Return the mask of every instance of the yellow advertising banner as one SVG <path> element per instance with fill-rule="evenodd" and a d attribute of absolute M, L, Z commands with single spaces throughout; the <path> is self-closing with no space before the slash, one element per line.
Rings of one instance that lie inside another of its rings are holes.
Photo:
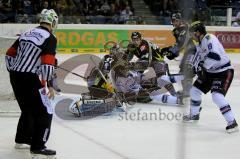
<path fill-rule="evenodd" d="M 129 29 L 117 30 L 99 30 L 95 29 L 89 30 L 81 29 L 83 30 L 75 29 L 58 29 L 56 33 L 55 33 L 57 37 L 58 41 L 57 52 L 66 54 L 77 53 L 109 53 L 104 46 L 107 42 L 111 42 L 120 43 L 124 40 L 124 46 L 128 44 L 128 40 L 130 40 L 131 34 L 132 32 L 137 31 L 141 33 L 143 38 L 152 42 L 162 48 L 175 44 L 175 39 L 173 35 L 171 30 L 133 30 Z M 239 33 L 227 32 L 220 32 L 212 31 L 211 33 L 215 34 L 223 45 L 227 52 L 235 53 L 239 53 L 240 51 L 239 45 L 240 39 Z"/>

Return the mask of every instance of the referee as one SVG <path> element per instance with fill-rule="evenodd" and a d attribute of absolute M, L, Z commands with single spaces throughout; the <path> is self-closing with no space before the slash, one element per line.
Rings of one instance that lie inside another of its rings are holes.
<path fill-rule="evenodd" d="M 54 98 L 54 92 L 51 86 L 48 84 L 52 77 L 54 70 L 57 39 L 51 32 L 57 27 L 58 21 L 58 17 L 53 9 L 43 9 L 40 16 L 40 26 L 31 29 L 23 33 L 6 52 L 6 65 L 10 75 L 10 81 L 21 112 L 17 128 L 15 140 L 16 143 L 15 148 L 26 148 L 26 146 L 30 147 L 30 151 L 33 156 L 41 155 L 46 156 L 54 156 L 57 151 L 47 149 L 45 145 L 49 137 L 52 119 L 53 110 L 49 98 Z M 46 87 L 48 87 L 49 93 L 46 92 Z"/>

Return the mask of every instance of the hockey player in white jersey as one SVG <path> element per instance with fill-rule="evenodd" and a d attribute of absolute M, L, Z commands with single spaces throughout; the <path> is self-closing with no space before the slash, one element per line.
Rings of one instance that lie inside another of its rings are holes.
<path fill-rule="evenodd" d="M 182 104 L 182 100 L 178 97 L 160 92 L 161 86 L 162 77 L 154 77 L 151 79 L 144 77 L 145 75 L 139 72 L 141 72 L 146 69 L 145 68 L 144 66 L 139 65 L 139 63 L 130 63 L 127 58 L 127 54 L 123 53 L 122 52 L 123 56 L 119 56 L 119 51 L 117 55 L 118 56 L 113 56 L 113 59 L 111 65 L 111 73 L 110 77 L 112 78 L 111 80 L 116 91 L 123 93 L 123 94 L 127 101 L 133 102 L 138 97 L 150 98 L 150 99 L 159 101 L 163 103 L 170 104 Z M 141 87 L 145 84 L 146 81 L 152 81 L 150 80 L 157 82 L 155 83 L 150 83 L 156 87 L 145 88 Z M 181 79 L 183 79 L 182 78 L 181 74 L 179 78 Z M 166 75 L 166 80 L 170 80 L 167 77 Z"/>
<path fill-rule="evenodd" d="M 225 98 L 225 96 L 231 84 L 234 74 L 234 70 L 231 64 L 230 60 L 223 47 L 215 35 L 207 33 L 205 26 L 202 22 L 196 21 L 191 24 L 190 30 L 194 39 L 200 43 L 197 47 L 197 51 L 194 58 L 192 62 L 193 68 L 197 75 L 197 78 L 192 87 L 190 91 L 190 97 L 191 101 L 190 108 L 190 114 L 183 117 L 183 121 L 194 121 L 199 120 L 199 117 L 201 109 L 201 95 L 211 91 L 212 99 L 214 103 L 218 106 L 221 112 L 227 123 L 226 132 L 230 133 L 238 130 L 238 125 L 235 119 L 232 111 L 230 106 L 228 102 Z"/>

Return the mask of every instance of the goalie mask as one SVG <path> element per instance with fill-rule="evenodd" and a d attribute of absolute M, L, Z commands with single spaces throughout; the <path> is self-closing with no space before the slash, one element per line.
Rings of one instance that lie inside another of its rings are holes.
<path fill-rule="evenodd" d="M 120 53 L 125 51 L 118 45 L 120 44 L 118 44 L 114 45 L 114 46 L 110 48 L 110 55 L 117 56 L 118 56 L 119 52 Z"/>
<path fill-rule="evenodd" d="M 56 29 L 58 24 L 58 17 L 56 13 L 53 9 L 48 9 L 50 10 L 46 9 L 43 9 L 41 12 L 40 17 L 40 21 L 38 22 L 42 23 L 46 23 L 50 24 L 52 29 Z"/>

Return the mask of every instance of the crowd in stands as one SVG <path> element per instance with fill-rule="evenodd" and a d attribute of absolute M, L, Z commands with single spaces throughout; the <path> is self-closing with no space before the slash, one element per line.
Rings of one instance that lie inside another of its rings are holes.
<path fill-rule="evenodd" d="M 131 2 L 134 0 L 0 0 L 0 23 L 37 23 L 39 14 L 44 7 L 48 9 L 52 8 L 56 11 L 59 16 L 59 23 L 69 24 L 70 23 L 77 24 L 81 23 L 88 24 L 125 24 L 131 22 L 133 18 L 136 24 L 144 24 L 144 15 L 136 17 L 135 14 L 135 9 Z M 197 19 L 201 20 L 210 25 L 211 25 L 211 14 L 213 14 L 213 8 L 216 8 L 220 6 L 220 11 L 223 11 L 222 6 L 226 7 L 232 5 L 236 11 L 239 10 L 240 0 L 143 0 L 149 7 L 153 14 L 163 19 L 159 18 L 160 24 L 170 24 L 170 17 L 173 12 L 180 11 L 182 12 L 184 18 L 189 19 Z"/>
<path fill-rule="evenodd" d="M 134 15 L 134 9 L 132 6 L 132 0 L 0 0 L 0 22 L 4 23 L 8 22 L 25 23 L 34 23 L 38 21 L 38 16 L 42 9 L 46 8 L 48 9 L 52 8 L 56 11 L 59 16 L 59 23 L 92 23 L 96 24 L 113 23 L 117 24 L 122 23 L 126 23 L 124 22 Z"/>
<path fill-rule="evenodd" d="M 212 25 L 213 21 L 211 20 L 211 16 L 226 16 L 228 7 L 232 7 L 234 12 L 232 13 L 235 14 L 239 9 L 240 11 L 240 0 L 144 0 L 150 7 L 153 13 L 156 15 L 164 17 L 162 24 L 169 24 L 169 20 L 170 16 L 173 12 L 180 11 L 183 15 L 183 17 L 187 20 L 193 20 L 197 19 L 202 21 L 206 23 L 208 25 Z"/>

